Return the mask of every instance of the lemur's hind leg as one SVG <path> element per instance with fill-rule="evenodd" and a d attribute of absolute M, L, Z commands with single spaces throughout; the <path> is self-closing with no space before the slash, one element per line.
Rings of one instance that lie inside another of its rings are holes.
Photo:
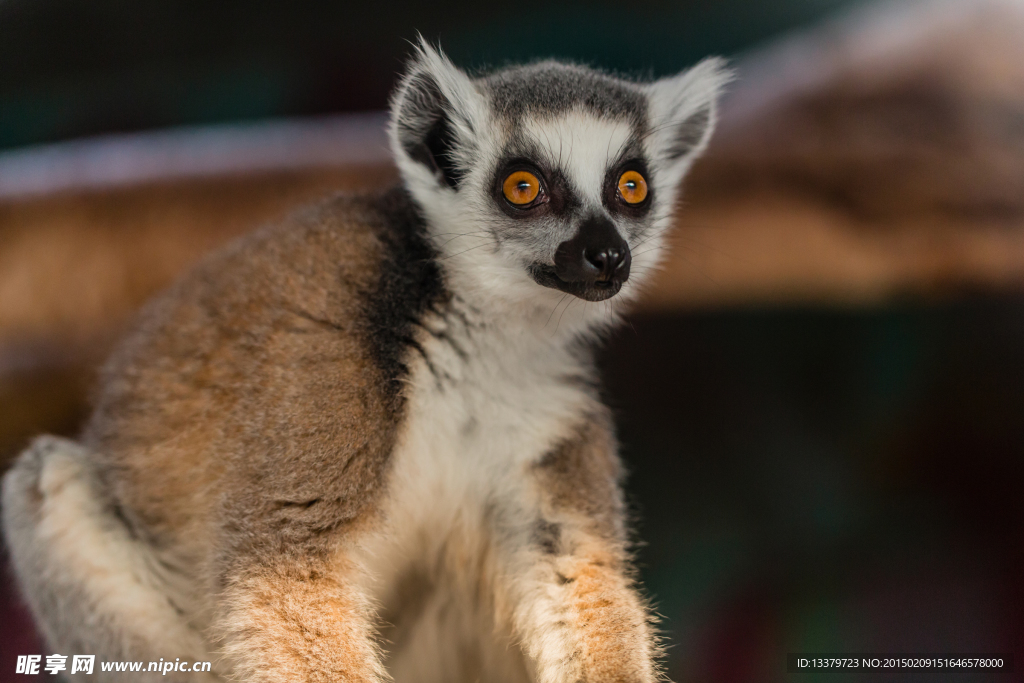
<path fill-rule="evenodd" d="M 123 674 L 101 672 L 102 661 L 210 660 L 201 636 L 189 626 L 161 589 L 159 578 L 154 574 L 149 549 L 132 537 L 103 495 L 85 450 L 77 443 L 52 437 L 40 437 L 19 458 L 3 480 L 3 526 L 17 578 L 48 644 L 57 654 L 96 654 L 93 680 L 115 679 Z M 132 680 L 217 681 L 212 674 L 175 673 L 170 678 L 157 674 L 136 674 Z"/>

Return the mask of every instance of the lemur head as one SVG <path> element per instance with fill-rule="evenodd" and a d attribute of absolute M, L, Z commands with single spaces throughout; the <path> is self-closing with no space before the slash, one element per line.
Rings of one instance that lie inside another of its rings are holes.
<path fill-rule="evenodd" d="M 390 142 L 406 186 L 423 211 L 449 276 L 474 289 L 514 304 L 546 310 L 567 293 L 588 302 L 626 299 L 657 263 L 682 177 L 707 143 L 715 121 L 716 97 L 729 76 L 720 60 L 710 59 L 673 77 L 647 83 L 621 79 L 578 65 L 549 61 L 508 68 L 474 78 L 456 67 L 442 54 L 421 41 L 391 104 Z"/>

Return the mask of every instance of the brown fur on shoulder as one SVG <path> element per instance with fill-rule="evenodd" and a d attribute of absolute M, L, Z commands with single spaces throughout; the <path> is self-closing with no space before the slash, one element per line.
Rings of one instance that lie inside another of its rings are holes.
<path fill-rule="evenodd" d="M 224 547 L 224 554 L 272 553 L 321 544 L 324 532 L 342 528 L 367 513 L 383 478 L 401 410 L 397 376 L 384 376 L 368 313 L 384 285 L 386 228 L 379 197 L 336 198 L 281 225 L 260 231 L 212 256 L 145 310 L 138 328 L 106 366 L 94 414 L 83 439 L 100 460 L 102 476 L 136 533 L 184 558 L 200 558 L 209 543 Z M 208 567 L 210 581 L 227 568 Z"/>

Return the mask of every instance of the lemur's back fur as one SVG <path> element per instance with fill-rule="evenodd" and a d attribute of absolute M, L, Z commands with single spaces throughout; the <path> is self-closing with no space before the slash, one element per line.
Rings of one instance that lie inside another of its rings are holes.
<path fill-rule="evenodd" d="M 492 680 L 514 682 L 653 681 L 658 647 L 630 571 L 618 459 L 609 416 L 596 395 L 590 339 L 616 318 L 618 302 L 632 297 L 636 280 L 654 265 L 679 181 L 711 131 L 715 93 L 725 77 L 713 62 L 665 82 L 643 85 L 552 62 L 511 69 L 474 82 L 424 45 L 393 106 L 392 142 L 403 177 L 402 186 L 373 196 L 337 197 L 279 226 L 261 231 L 212 256 L 151 305 L 102 373 L 96 408 L 79 444 L 44 437 L 23 455 L 4 483 L 4 525 L 20 581 L 47 639 L 55 649 L 112 660 L 214 660 L 214 677 L 254 681 Z M 565 296 L 584 303 L 563 326 Z M 534 182 L 530 204 L 507 199 Z M 643 182 L 645 195 L 631 205 L 622 198 Z M 208 680 L 200 674 L 178 673 L 180 680 Z"/>
<path fill-rule="evenodd" d="M 402 419 L 402 383 L 407 374 L 402 350 L 413 336 L 413 325 L 428 307 L 441 305 L 447 296 L 415 210 L 406 193 L 396 189 L 380 197 L 338 197 L 282 225 L 260 231 L 202 263 L 194 273 L 148 307 L 139 326 L 104 369 L 96 410 L 83 435 L 83 445 L 95 452 L 100 471 L 123 506 L 125 519 L 158 546 L 178 542 L 200 544 L 191 557 L 204 556 L 217 531 L 209 528 L 224 497 L 253 508 L 237 510 L 242 523 L 263 522 L 288 531 L 288 542 L 317 544 L 317 527 L 356 520 L 371 506 Z M 254 486 L 275 496 L 245 495 L 245 488 Z M 334 495 L 317 496 L 328 481 Z M 244 531 L 259 537 L 266 529 Z"/>

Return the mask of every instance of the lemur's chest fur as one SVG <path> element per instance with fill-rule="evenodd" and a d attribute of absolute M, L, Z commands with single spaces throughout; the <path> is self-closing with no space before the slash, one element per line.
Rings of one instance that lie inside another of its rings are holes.
<path fill-rule="evenodd" d="M 412 352 L 406 379 L 404 417 L 390 466 L 387 489 L 380 508 L 380 530 L 366 541 L 364 558 L 370 565 L 375 595 L 385 603 L 399 598 L 400 583 L 410 572 L 435 573 L 442 568 L 472 572 L 472 564 L 486 561 L 492 515 L 532 498 L 530 468 L 566 438 L 597 402 L 592 389 L 589 355 L 556 340 L 551 329 L 538 332 L 511 331 L 492 321 L 485 321 L 456 295 L 444 315 L 429 314 L 417 328 L 417 350 Z"/>
<path fill-rule="evenodd" d="M 493 594 L 497 557 L 512 540 L 503 536 L 501 517 L 519 519 L 536 517 L 537 484 L 530 471 L 565 438 L 595 404 L 590 384 L 589 354 L 571 350 L 547 333 L 518 334 L 483 320 L 455 296 L 446 315 L 428 315 L 419 327 L 406 378 L 404 418 L 392 457 L 376 529 L 362 540 L 358 557 L 364 568 L 364 589 L 380 608 L 380 626 L 394 680 L 434 681 L 439 672 L 461 670 L 468 658 L 494 672 L 490 680 L 509 683 L 526 680 L 522 659 L 514 655 L 508 613 L 502 614 L 501 598 L 481 599 Z M 444 641 L 437 640 L 437 633 L 448 634 Z"/>

